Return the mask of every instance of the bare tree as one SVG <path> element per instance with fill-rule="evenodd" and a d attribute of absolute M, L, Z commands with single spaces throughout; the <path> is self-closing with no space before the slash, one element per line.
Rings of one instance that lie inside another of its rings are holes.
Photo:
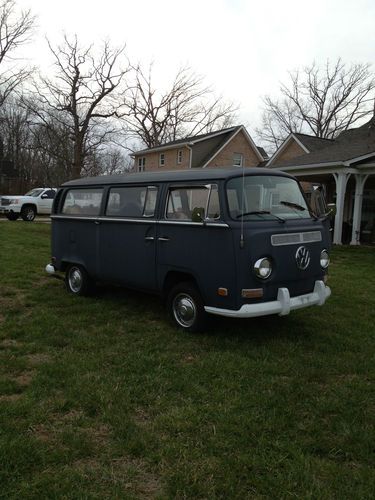
<path fill-rule="evenodd" d="M 0 108 L 0 135 L 2 139 L 2 158 L 11 164 L 14 175 L 18 180 L 23 189 L 39 184 L 48 185 L 58 185 L 62 182 L 69 179 L 69 155 L 71 143 L 68 130 L 62 128 L 61 124 L 51 119 L 48 127 L 43 123 L 35 123 L 33 112 L 20 104 L 20 98 L 16 95 L 7 100 Z"/>
<path fill-rule="evenodd" d="M 120 68 L 120 60 L 124 53 L 124 47 L 112 49 L 107 41 L 97 56 L 92 46 L 85 48 L 80 47 L 76 36 L 70 39 L 65 35 L 63 44 L 55 48 L 48 42 L 51 51 L 54 57 L 56 70 L 55 79 L 42 77 L 34 86 L 34 100 L 25 104 L 31 106 L 40 123 L 44 124 L 47 129 L 52 115 L 59 122 L 61 126 L 69 128 L 72 145 L 72 177 L 78 177 L 83 174 L 90 175 L 89 166 L 93 164 L 89 160 L 102 145 L 110 141 L 111 135 L 114 131 L 114 125 L 107 120 L 116 116 L 120 101 L 115 97 L 115 91 L 119 90 L 129 69 L 127 62 L 125 68 Z M 33 106 L 33 102 L 37 102 L 37 106 Z"/>
<path fill-rule="evenodd" d="M 152 64 L 147 73 L 139 66 L 133 68 L 135 74 L 134 83 L 129 89 L 124 101 L 125 109 L 123 117 L 129 135 L 134 138 L 139 139 L 148 147 L 157 146 L 165 142 L 174 140 L 191 135 L 196 135 L 212 131 L 215 128 L 223 128 L 232 124 L 237 109 L 233 103 L 224 102 L 221 97 L 215 97 L 211 88 L 205 86 L 202 78 L 193 74 L 189 68 L 183 68 L 178 71 L 169 90 L 162 92 L 155 90 L 152 81 Z"/>
<path fill-rule="evenodd" d="M 375 87 L 375 79 L 370 70 L 370 64 L 355 64 L 348 67 L 339 58 L 333 65 L 328 60 L 323 69 L 319 67 L 315 63 L 298 71 L 289 73 L 289 83 L 280 85 L 281 99 L 275 99 L 269 96 L 263 97 L 264 107 L 262 119 L 262 126 L 256 130 L 258 137 L 264 143 L 277 148 L 290 132 L 302 132 L 322 138 L 333 138 L 371 113 Z"/>
<path fill-rule="evenodd" d="M 31 69 L 24 67 L 18 67 L 13 56 L 15 51 L 29 41 L 34 29 L 35 19 L 30 10 L 22 11 L 18 13 L 16 8 L 16 4 L 14 0 L 3 0 L 0 4 L 0 100 L 0 107 L 18 85 L 30 76 Z"/>

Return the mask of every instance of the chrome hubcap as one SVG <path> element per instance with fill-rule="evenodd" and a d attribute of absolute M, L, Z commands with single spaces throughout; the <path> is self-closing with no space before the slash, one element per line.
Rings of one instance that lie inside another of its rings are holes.
<path fill-rule="evenodd" d="M 186 327 L 190 327 L 194 323 L 196 316 L 197 311 L 196 306 L 193 299 L 188 295 L 184 293 L 180 293 L 174 298 L 173 305 L 173 313 L 176 320 L 181 326 Z"/>
<path fill-rule="evenodd" d="M 29 220 L 33 220 L 34 216 L 34 211 L 32 209 L 28 209 L 30 210 L 27 210 L 26 214 L 26 218 Z"/>
<path fill-rule="evenodd" d="M 69 285 L 72 291 L 76 293 L 80 291 L 82 284 L 82 274 L 79 269 L 75 268 L 72 268 L 69 273 Z"/>

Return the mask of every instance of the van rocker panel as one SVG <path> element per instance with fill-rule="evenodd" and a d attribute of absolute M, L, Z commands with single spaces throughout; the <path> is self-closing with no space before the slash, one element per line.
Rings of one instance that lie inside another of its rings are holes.
<path fill-rule="evenodd" d="M 291 297 L 287 288 L 278 288 L 277 300 L 252 304 L 245 304 L 238 310 L 222 309 L 205 305 L 205 312 L 222 316 L 240 318 L 245 318 L 256 317 L 273 314 L 277 314 L 281 316 L 289 314 L 290 311 L 314 305 L 323 305 L 328 297 L 332 294 L 329 287 L 325 285 L 323 281 L 316 280 L 313 292 L 299 296 Z"/>

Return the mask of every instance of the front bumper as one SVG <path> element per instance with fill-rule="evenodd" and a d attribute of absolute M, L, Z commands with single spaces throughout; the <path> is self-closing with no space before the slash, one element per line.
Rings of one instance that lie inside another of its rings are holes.
<path fill-rule="evenodd" d="M 8 206 L 4 206 L 0 207 L 0 213 L 7 214 L 12 212 L 15 213 L 20 213 L 20 207 L 10 205 Z"/>
<path fill-rule="evenodd" d="M 245 304 L 238 310 L 223 309 L 207 306 L 203 307 L 207 313 L 230 317 L 242 318 L 246 318 L 277 314 L 281 316 L 287 315 L 290 311 L 314 305 L 322 306 L 331 294 L 331 289 L 325 285 L 323 281 L 317 280 L 315 284 L 313 292 L 291 298 L 287 288 L 278 288 L 277 300 L 273 301 L 253 304 Z"/>

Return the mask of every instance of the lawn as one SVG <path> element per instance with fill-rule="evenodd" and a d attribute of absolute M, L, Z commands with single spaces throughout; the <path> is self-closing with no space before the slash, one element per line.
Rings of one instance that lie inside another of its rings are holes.
<path fill-rule="evenodd" d="M 272 317 L 242 321 L 215 319 L 206 334 L 183 334 L 169 324 L 159 298 L 104 286 L 91 298 L 71 297 L 61 282 L 45 275 L 44 268 L 49 261 L 49 224 L 0 222 L 0 498 L 20 499 L 37 498 L 291 498 L 374 498 L 375 484 L 375 248 L 336 248 L 332 257 L 329 281 L 333 294 L 325 306 L 297 311 L 284 318 Z"/>

